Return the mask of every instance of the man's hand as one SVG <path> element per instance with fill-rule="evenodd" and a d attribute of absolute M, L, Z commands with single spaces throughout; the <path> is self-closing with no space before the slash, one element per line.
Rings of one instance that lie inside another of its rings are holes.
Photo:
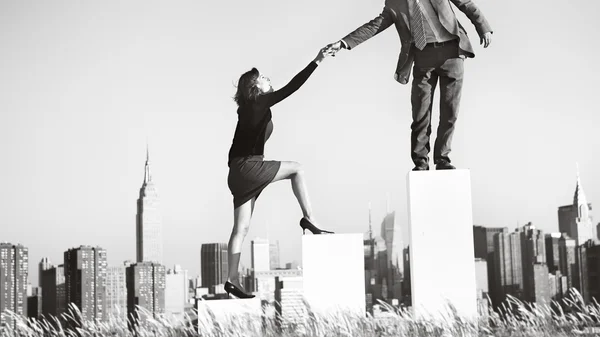
<path fill-rule="evenodd" d="M 480 45 L 483 44 L 484 44 L 484 48 L 486 48 L 490 45 L 491 41 L 492 32 L 486 32 L 480 39 Z"/>
<path fill-rule="evenodd" d="M 325 47 L 326 51 L 327 54 L 333 56 L 341 49 L 343 48 L 343 44 L 341 40 L 330 44 Z"/>

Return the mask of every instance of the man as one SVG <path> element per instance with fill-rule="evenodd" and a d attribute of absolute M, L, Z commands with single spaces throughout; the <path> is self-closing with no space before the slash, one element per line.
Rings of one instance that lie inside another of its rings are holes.
<path fill-rule="evenodd" d="M 352 49 L 394 24 L 400 37 L 402 46 L 394 77 L 400 84 L 407 84 L 413 66 L 413 78 L 411 96 L 412 111 L 411 138 L 411 156 L 415 166 L 414 171 L 429 170 L 429 161 L 431 125 L 431 115 L 434 91 L 439 80 L 440 88 L 440 121 L 434 146 L 433 159 L 437 169 L 455 169 L 450 160 L 451 143 L 457 117 L 463 80 L 463 62 L 466 57 L 475 57 L 474 52 L 466 32 L 458 21 L 450 4 L 450 1 L 467 16 L 474 25 L 480 37 L 480 42 L 486 49 L 491 41 L 492 29 L 478 7 L 470 0 L 385 0 L 385 5 L 381 14 L 369 22 L 363 25 L 339 41 L 328 45 L 328 52 L 334 55 L 342 48 Z"/>

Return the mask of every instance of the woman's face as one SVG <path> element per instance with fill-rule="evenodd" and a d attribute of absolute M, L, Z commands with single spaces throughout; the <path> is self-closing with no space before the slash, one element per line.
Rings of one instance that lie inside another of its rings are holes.
<path fill-rule="evenodd" d="M 266 93 L 272 90 L 270 79 L 262 74 L 260 74 L 257 79 L 256 82 L 256 86 L 258 87 L 261 92 Z"/>

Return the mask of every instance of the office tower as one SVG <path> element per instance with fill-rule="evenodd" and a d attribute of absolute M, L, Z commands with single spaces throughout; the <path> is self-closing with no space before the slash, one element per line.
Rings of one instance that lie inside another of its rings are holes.
<path fill-rule="evenodd" d="M 123 319 L 127 317 L 127 297 L 126 274 L 126 270 L 127 264 L 124 264 L 120 266 L 111 266 L 107 268 L 106 293 L 106 316 L 111 319 Z"/>
<path fill-rule="evenodd" d="M 487 309 L 488 307 L 489 285 L 488 279 L 487 261 L 483 259 L 479 258 L 475 258 L 475 269 L 476 281 L 477 297 L 478 309 L 480 314 L 485 314 L 489 311 Z"/>
<path fill-rule="evenodd" d="M 588 273 L 587 277 L 588 283 L 587 281 L 588 287 L 587 291 L 588 303 L 589 303 L 595 300 L 596 302 L 600 303 L 600 245 L 588 246 L 586 251 L 587 261 L 587 271 Z"/>
<path fill-rule="evenodd" d="M 58 316 L 66 312 L 66 287 L 65 280 L 64 265 L 54 266 L 50 264 L 47 269 L 42 271 L 42 314 L 47 317 L 50 316 Z"/>
<path fill-rule="evenodd" d="M 42 277 L 43 271 L 44 271 L 51 268 L 52 267 L 52 263 L 50 261 L 47 257 L 43 257 L 39 263 L 38 268 L 38 286 L 42 287 Z"/>
<path fill-rule="evenodd" d="M 403 249 L 403 258 L 404 270 L 403 277 L 402 292 L 403 296 L 402 301 L 406 306 L 412 306 L 411 295 L 411 281 L 410 258 L 410 246 L 408 246 Z"/>
<path fill-rule="evenodd" d="M 523 278 L 522 255 L 521 239 L 519 231 L 508 233 L 498 233 L 494 236 L 495 266 L 496 270 L 495 277 L 495 287 L 498 291 L 497 297 L 500 302 L 494 303 L 495 307 L 501 305 L 506 298 L 507 294 L 523 300 Z"/>
<path fill-rule="evenodd" d="M 215 294 L 215 286 L 223 284 L 226 282 L 228 275 L 228 268 L 227 243 L 209 243 L 207 244 L 202 244 L 200 256 L 201 262 L 201 280 L 203 288 L 208 288 L 211 294 Z"/>
<path fill-rule="evenodd" d="M 545 235 L 546 260 L 546 265 L 547 263 L 549 273 L 554 273 L 560 270 L 560 248 L 559 241 L 562 235 L 561 233 L 551 233 Z"/>
<path fill-rule="evenodd" d="M 4 314 L 5 310 L 9 310 L 22 317 L 25 318 L 28 312 L 27 305 L 28 258 L 28 249 L 20 244 L 14 245 L 4 242 L 0 244 L 0 329 L 4 326 L 16 328 L 16 321 Z"/>
<path fill-rule="evenodd" d="M 499 304 L 503 300 L 501 297 L 501 291 L 496 286 L 496 269 L 495 260 L 496 262 L 494 243 L 494 236 L 498 233 L 508 234 L 508 228 L 504 227 L 495 227 L 473 226 L 473 233 L 475 258 L 478 258 L 486 260 L 487 266 L 487 276 L 490 300 L 492 301 L 493 305 Z"/>
<path fill-rule="evenodd" d="M 401 233 L 395 222 L 395 212 L 391 211 L 390 212 L 389 197 L 387 203 L 386 215 L 382 221 L 381 226 L 381 237 L 384 241 L 385 245 L 385 259 L 387 263 L 385 267 L 386 275 L 385 277 L 386 297 L 390 299 L 394 299 L 398 300 L 401 296 L 401 289 L 403 268 L 402 257 L 402 251 L 403 243 L 401 239 Z"/>
<path fill-rule="evenodd" d="M 251 262 L 252 268 L 255 272 L 264 271 L 270 271 L 270 249 L 269 240 L 260 238 L 256 238 L 251 241 Z"/>
<path fill-rule="evenodd" d="M 577 171 L 577 180 L 572 205 L 560 206 L 558 210 L 559 224 L 559 231 L 563 233 L 567 233 L 571 238 L 575 239 L 578 246 L 583 244 L 589 240 L 598 241 L 598 236 L 596 231 L 596 227 L 593 226 L 592 207 L 591 203 L 586 202 L 588 201 L 583 189 L 578 168 Z"/>
<path fill-rule="evenodd" d="M 274 284 L 275 285 L 274 294 L 276 317 L 276 324 L 278 328 L 293 326 L 295 328 L 298 324 L 302 324 L 304 318 L 307 314 L 307 309 L 303 297 L 303 276 L 290 276 L 286 277 L 276 276 Z"/>
<path fill-rule="evenodd" d="M 106 250 L 99 247 L 81 246 L 79 247 L 70 249 L 64 253 L 64 265 L 66 296 L 67 311 L 69 311 L 69 306 L 74 305 L 78 307 L 84 321 L 104 321 L 106 318 L 106 293 L 107 259 Z"/>
<path fill-rule="evenodd" d="M 165 311 L 165 299 L 166 275 L 164 266 L 151 262 L 140 262 L 126 267 L 127 299 L 127 310 L 129 322 L 133 324 L 141 323 L 145 322 L 149 318 L 157 319 L 163 315 Z M 137 308 L 142 308 L 152 317 L 147 317 Z"/>
<path fill-rule="evenodd" d="M 573 287 L 577 287 L 579 283 L 578 269 L 577 265 L 576 252 L 576 240 L 569 237 L 566 233 L 562 233 L 559 239 L 559 269 L 562 275 L 567 277 L 567 290 Z"/>
<path fill-rule="evenodd" d="M 543 263 L 534 263 L 532 270 L 533 277 L 532 288 L 532 293 L 530 296 L 530 301 L 538 304 L 539 305 L 546 305 L 550 304 L 552 297 L 550 289 L 549 280 L 549 275 L 547 265 Z"/>
<path fill-rule="evenodd" d="M 28 294 L 27 305 L 27 318 L 39 318 L 42 312 L 42 291 L 41 287 L 32 287 L 32 290 L 30 294 Z"/>
<path fill-rule="evenodd" d="M 274 242 L 276 243 L 270 243 L 269 257 L 270 259 L 270 270 L 280 269 L 280 256 L 279 241 Z"/>
<path fill-rule="evenodd" d="M 176 265 L 174 269 L 169 269 L 166 273 L 165 303 L 165 313 L 180 318 L 184 318 L 184 307 L 187 300 L 188 289 L 187 284 L 187 271 L 182 270 L 180 266 Z"/>
<path fill-rule="evenodd" d="M 538 264 L 546 266 L 546 259 L 545 238 L 543 232 L 535 228 L 531 222 L 530 222 L 519 229 L 521 240 L 521 244 L 523 279 L 523 299 L 528 302 L 536 302 L 536 293 L 545 294 L 550 292 L 537 292 L 535 288 L 536 284 L 534 276 L 534 269 L 536 268 L 540 269 L 542 267 L 533 267 Z M 546 283 L 548 282 L 547 270 L 543 278 Z"/>
<path fill-rule="evenodd" d="M 144 180 L 139 192 L 139 197 L 137 201 L 136 230 L 136 248 L 137 262 L 153 262 L 161 264 L 163 256 L 163 242 L 161 214 L 160 214 L 158 194 L 150 172 L 150 166 L 149 153 L 147 148 L 147 156 L 145 165 Z"/>

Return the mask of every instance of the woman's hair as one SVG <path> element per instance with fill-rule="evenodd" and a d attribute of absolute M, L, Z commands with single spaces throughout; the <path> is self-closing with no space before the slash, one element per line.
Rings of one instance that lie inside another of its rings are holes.
<path fill-rule="evenodd" d="M 234 99 L 238 106 L 254 101 L 261 93 L 259 89 L 256 85 L 256 81 L 259 75 L 259 71 L 255 68 L 253 68 L 249 71 L 248 71 L 241 76 L 238 82 L 237 89 Z"/>

